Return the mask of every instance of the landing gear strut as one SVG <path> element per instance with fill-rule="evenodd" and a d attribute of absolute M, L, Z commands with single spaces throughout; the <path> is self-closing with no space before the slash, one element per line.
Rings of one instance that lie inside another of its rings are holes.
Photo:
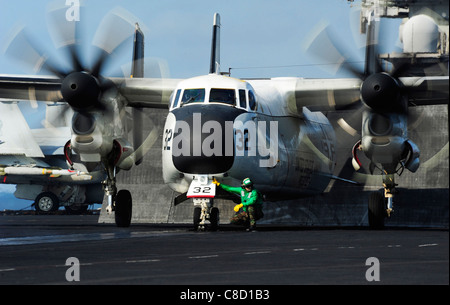
<path fill-rule="evenodd" d="M 383 176 L 383 183 L 384 193 L 376 192 L 371 193 L 369 198 L 368 213 L 369 226 L 375 229 L 379 229 L 384 227 L 385 218 L 389 218 L 394 211 L 393 208 L 393 199 L 396 192 L 395 188 L 397 185 L 395 182 L 393 174 L 387 174 Z"/>
<path fill-rule="evenodd" d="M 131 223 L 132 211 L 132 198 L 131 193 L 127 190 L 121 190 L 117 192 L 116 179 L 116 167 L 108 164 L 106 167 L 107 175 L 107 179 L 102 182 L 104 189 L 105 195 L 107 196 L 108 204 L 106 208 L 106 213 L 111 214 L 114 210 L 115 218 L 115 222 L 118 227 L 129 227 Z"/>
<path fill-rule="evenodd" d="M 217 207 L 213 207 L 213 198 L 194 198 L 194 208 L 193 223 L 195 231 L 202 231 L 207 229 L 208 227 L 210 231 L 216 231 L 218 228 L 220 219 L 219 214 L 219 210 Z"/>

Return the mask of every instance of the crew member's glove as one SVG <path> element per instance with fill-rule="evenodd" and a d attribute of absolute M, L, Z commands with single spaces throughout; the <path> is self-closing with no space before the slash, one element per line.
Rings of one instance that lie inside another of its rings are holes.
<path fill-rule="evenodd" d="M 238 212 L 241 207 L 243 207 L 243 204 L 238 204 L 240 205 L 236 205 L 234 208 L 234 211 L 237 212 Z"/>
<path fill-rule="evenodd" d="M 221 184 L 214 178 L 213 179 L 212 183 L 218 186 Z"/>

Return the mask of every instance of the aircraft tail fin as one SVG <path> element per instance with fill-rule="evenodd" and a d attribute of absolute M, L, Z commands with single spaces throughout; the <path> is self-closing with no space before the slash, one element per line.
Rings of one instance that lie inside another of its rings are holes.
<path fill-rule="evenodd" d="M 135 27 L 135 31 L 133 49 L 133 59 L 131 71 L 131 77 L 134 78 L 143 78 L 144 76 L 144 36 L 142 31 L 137 23 L 136 23 Z"/>
<path fill-rule="evenodd" d="M 133 55 L 131 73 L 131 78 L 144 78 L 144 36 L 142 31 L 137 23 L 136 23 L 134 39 L 133 50 Z M 144 113 L 142 108 L 133 107 L 132 111 L 133 119 L 133 143 L 135 154 L 135 163 L 136 165 L 140 164 L 143 160 L 143 154 L 139 148 L 140 148 L 143 143 L 144 139 L 143 132 L 143 117 Z"/>
<path fill-rule="evenodd" d="M 212 35 L 211 56 L 210 65 L 210 69 L 209 73 L 212 74 L 220 74 L 220 15 L 217 13 L 215 13 L 214 16 L 213 30 Z"/>

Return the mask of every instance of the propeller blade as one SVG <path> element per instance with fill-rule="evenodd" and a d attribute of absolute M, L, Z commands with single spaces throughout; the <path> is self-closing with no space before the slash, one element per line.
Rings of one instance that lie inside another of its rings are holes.
<path fill-rule="evenodd" d="M 13 30 L 10 40 L 6 43 L 6 47 L 4 50 L 5 55 L 16 60 L 28 68 L 31 68 L 36 74 L 43 70 L 51 73 L 61 78 L 65 76 L 67 72 L 58 67 L 58 66 L 49 60 L 48 56 L 33 40 L 26 32 L 24 27 L 20 27 Z"/>
<path fill-rule="evenodd" d="M 136 147 L 134 152 L 135 158 L 135 164 L 137 165 L 142 162 L 145 155 L 152 147 L 158 138 L 160 133 L 160 132 L 153 122 L 153 121 L 147 114 L 145 117 L 145 123 L 149 128 L 150 132 L 142 142 L 143 137 L 142 130 L 138 130 L 134 129 L 133 134 L 134 136 L 136 131 L 141 133 L 137 136 L 141 138 L 140 139 L 141 144 L 137 147 Z M 139 109 L 139 114 L 143 119 L 145 109 Z M 134 116 L 132 120 L 137 120 Z M 134 110 L 133 108 L 133 113 L 135 113 Z"/>
<path fill-rule="evenodd" d="M 373 13 L 369 17 L 366 40 L 365 56 L 364 79 L 368 76 L 373 74 L 382 72 L 383 71 L 378 57 L 379 53 L 379 43 L 378 39 L 379 35 L 379 19 L 374 17 Z"/>
<path fill-rule="evenodd" d="M 135 152 L 135 164 L 137 165 L 141 163 L 143 159 L 144 154 L 138 152 L 139 147 L 141 147 L 143 143 L 144 139 L 143 130 L 144 110 L 141 108 L 133 108 L 132 110 L 133 124 L 133 144 Z"/>
<path fill-rule="evenodd" d="M 81 44 L 80 22 L 68 21 L 66 17 L 67 6 L 60 3 L 53 3 L 47 7 L 47 26 L 55 47 L 59 49 L 63 49 L 66 54 L 67 60 L 71 63 L 70 70 L 73 71 L 83 71 L 84 69 L 81 60 L 80 44 Z"/>
<path fill-rule="evenodd" d="M 100 50 L 100 52 L 93 64 L 92 64 L 91 74 L 97 77 L 104 71 L 105 65 L 110 56 L 117 51 L 127 41 L 131 41 L 134 31 L 137 18 L 127 11 L 121 8 L 114 9 L 103 18 L 95 34 L 92 44 Z"/>
<path fill-rule="evenodd" d="M 350 53 L 343 47 L 341 45 L 337 39 L 338 36 L 329 24 L 321 22 L 310 34 L 303 47 L 307 54 L 309 54 L 319 60 L 324 61 L 326 66 L 333 67 L 329 69 L 334 75 L 341 69 L 348 72 L 357 78 L 362 79 L 364 78 L 364 74 L 359 64 L 359 62 L 350 60 Z"/>

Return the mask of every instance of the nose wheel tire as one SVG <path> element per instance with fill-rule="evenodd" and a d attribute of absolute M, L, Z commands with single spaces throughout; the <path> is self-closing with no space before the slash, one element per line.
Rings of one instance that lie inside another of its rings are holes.
<path fill-rule="evenodd" d="M 196 207 L 194 208 L 193 221 L 193 225 L 194 231 L 195 231 L 199 230 L 201 219 L 201 209 L 200 207 Z"/>
<path fill-rule="evenodd" d="M 210 215 L 210 230 L 212 231 L 216 231 L 218 230 L 219 222 L 219 210 L 217 207 L 213 207 L 211 210 Z"/>

